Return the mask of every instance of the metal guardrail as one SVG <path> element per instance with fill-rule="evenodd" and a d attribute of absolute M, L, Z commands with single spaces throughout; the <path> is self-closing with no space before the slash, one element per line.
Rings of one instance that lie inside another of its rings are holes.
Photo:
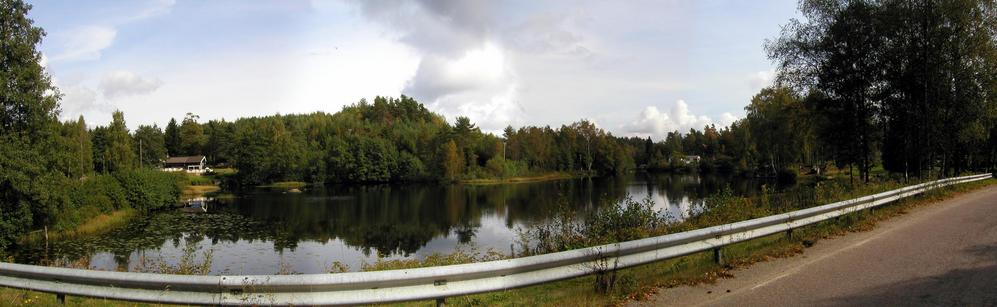
<path fill-rule="evenodd" d="M 101 271 L 0 263 L 0 286 L 53 293 L 62 301 L 66 295 L 155 303 L 209 305 L 348 305 L 436 299 L 441 304 L 443 298 L 516 288 L 591 274 L 612 262 L 612 269 L 629 267 L 710 250 L 719 258 L 722 246 L 787 231 L 864 209 L 877 206 L 943 186 L 992 178 L 991 173 L 940 180 L 858 198 L 766 217 L 656 237 L 542 255 L 487 262 L 400 270 L 327 274 L 234 276 L 193 276 Z"/>

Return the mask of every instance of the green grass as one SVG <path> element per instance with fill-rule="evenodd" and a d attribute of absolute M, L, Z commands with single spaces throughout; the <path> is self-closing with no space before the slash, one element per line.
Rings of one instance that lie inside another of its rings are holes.
<path fill-rule="evenodd" d="M 220 192 L 220 187 L 216 185 L 189 185 L 183 188 L 182 195 L 182 199 L 188 199 L 205 196 L 215 193 Z"/>
<path fill-rule="evenodd" d="M 597 278 L 591 275 L 568 280 L 511 290 L 451 298 L 446 303 L 452 306 L 513 306 L 528 305 L 551 306 L 596 306 L 619 305 L 629 301 L 649 298 L 656 289 L 713 282 L 719 279 L 732 277 L 731 270 L 776 258 L 790 257 L 804 252 L 807 246 L 820 240 L 842 235 L 851 232 L 871 230 L 878 222 L 904 214 L 914 207 L 935 202 L 997 183 L 995 179 L 947 187 L 883 206 L 846 215 L 837 220 L 826 221 L 795 230 L 791 239 L 784 234 L 777 234 L 723 247 L 725 266 L 713 263 L 712 252 L 705 252 L 621 270 L 617 273 L 619 284 L 604 295 L 593 290 Z M 432 306 L 433 300 L 395 304 L 399 306 Z"/>
<path fill-rule="evenodd" d="M 287 190 L 305 188 L 308 184 L 304 182 L 294 181 L 287 181 L 285 182 L 277 182 L 265 185 L 261 185 L 257 187 L 259 188 L 280 189 Z"/>
<path fill-rule="evenodd" d="M 155 304 L 141 303 L 95 298 L 87 298 L 70 296 L 66 296 L 66 300 L 65 305 L 59 303 L 55 294 L 44 293 L 10 288 L 0 288 L 0 306 L 31 306 L 54 307 L 77 306 L 99 306 L 122 307 L 143 307 L 147 306 L 151 307 L 184 306 L 190 305 L 177 305 Z"/>
<path fill-rule="evenodd" d="M 950 198 L 997 183 L 993 178 L 971 183 L 961 184 L 932 191 L 870 210 L 866 210 L 843 216 L 839 219 L 827 221 L 794 230 L 794 236 L 790 238 L 783 234 L 777 234 L 723 247 L 726 264 L 720 265 L 713 263 L 711 252 L 706 252 L 616 271 L 618 283 L 605 294 L 594 292 L 596 277 L 592 275 L 512 290 L 448 298 L 447 304 L 453 306 L 597 306 L 620 305 L 628 301 L 647 299 L 658 288 L 714 282 L 719 279 L 732 277 L 731 270 L 774 258 L 789 257 L 805 252 L 806 247 L 820 240 L 842 235 L 851 232 L 871 230 L 878 222 L 907 213 L 912 208 Z M 58 306 L 54 295 L 22 290 L 0 288 L 0 305 Z M 69 297 L 66 305 L 77 306 L 154 306 L 141 304 Z M 371 270 L 424 266 L 428 263 L 406 261 L 375 264 L 364 269 Z M 470 260 L 466 257 L 437 256 L 426 262 L 449 263 L 462 263 Z M 399 306 L 434 306 L 434 300 L 392 304 Z M 842 197 L 856 193 L 884 189 L 880 186 L 857 189 L 851 193 L 839 193 Z"/>
<path fill-rule="evenodd" d="M 560 180 L 579 178 L 590 176 L 590 174 L 585 173 L 552 172 L 534 176 L 519 176 L 503 178 L 466 179 L 457 181 L 458 183 L 472 185 L 489 185 L 506 184 L 527 183 L 547 181 Z"/>
<path fill-rule="evenodd" d="M 215 169 L 212 169 L 212 173 L 214 174 L 223 175 L 228 175 L 233 174 L 237 172 L 235 169 L 231 168 L 219 168 Z"/>
<path fill-rule="evenodd" d="M 213 198 L 217 200 L 228 200 L 235 199 L 238 197 L 234 194 L 230 193 L 217 193 L 213 195 Z"/>
<path fill-rule="evenodd" d="M 69 230 L 61 231 L 50 231 L 48 235 L 50 240 L 57 240 L 79 236 L 101 234 L 126 224 L 139 213 L 133 209 L 124 209 L 105 214 L 100 214 Z M 22 238 L 22 243 L 41 242 L 45 241 L 45 235 L 43 231 L 39 231 L 30 233 Z"/>
<path fill-rule="evenodd" d="M 188 185 L 193 186 L 205 186 L 216 185 L 215 181 L 213 177 L 208 175 L 193 175 L 187 174 Z"/>
<path fill-rule="evenodd" d="M 375 262 L 370 264 L 366 263 L 362 264 L 361 271 L 375 271 L 405 269 L 438 266 L 452 265 L 508 259 L 508 255 L 492 250 L 483 252 L 474 247 L 463 247 L 458 245 L 457 250 L 448 254 L 435 253 L 427 256 L 423 259 L 412 259 L 390 260 L 379 259 Z"/>

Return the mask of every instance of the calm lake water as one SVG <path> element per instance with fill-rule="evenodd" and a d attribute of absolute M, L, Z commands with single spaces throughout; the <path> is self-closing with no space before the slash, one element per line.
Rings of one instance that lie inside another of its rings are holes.
<path fill-rule="evenodd" d="M 211 202 L 208 213 L 195 214 L 172 211 L 159 212 L 140 217 L 126 226 L 103 235 L 56 242 L 23 248 L 15 252 L 15 258 L 21 263 L 40 263 L 53 260 L 87 264 L 91 269 L 140 271 L 155 262 L 178 263 L 185 248 L 196 248 L 199 259 L 207 249 L 212 251 L 211 274 L 324 273 L 335 260 L 357 271 L 363 263 L 374 263 L 378 258 L 391 259 L 421 258 L 434 253 L 449 253 L 458 248 L 509 253 L 517 238 L 517 229 L 542 222 L 560 206 L 568 206 L 578 211 L 594 210 L 611 202 L 618 202 L 629 196 L 638 201 L 649 196 L 663 213 L 674 219 L 682 219 L 700 210 L 705 198 L 728 185 L 738 194 L 752 195 L 760 191 L 761 181 L 726 177 L 670 174 L 637 175 L 616 178 L 567 180 L 535 183 L 481 186 L 418 184 L 394 185 L 343 186 L 308 189 L 301 193 L 260 190 L 243 194 L 234 199 Z"/>

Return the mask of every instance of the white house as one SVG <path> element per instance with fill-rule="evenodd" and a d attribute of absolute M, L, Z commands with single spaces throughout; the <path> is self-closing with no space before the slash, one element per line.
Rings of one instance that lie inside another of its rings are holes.
<path fill-rule="evenodd" d="M 163 171 L 184 171 L 188 173 L 193 173 L 200 174 L 206 171 L 206 156 L 186 156 L 184 157 L 170 157 L 164 162 Z"/>
<path fill-rule="evenodd" d="M 697 155 L 687 155 L 680 158 L 680 161 L 685 164 L 699 163 L 701 161 L 701 157 Z"/>

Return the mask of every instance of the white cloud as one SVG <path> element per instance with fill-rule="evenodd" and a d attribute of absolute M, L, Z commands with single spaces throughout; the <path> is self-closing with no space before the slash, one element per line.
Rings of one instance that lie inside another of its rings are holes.
<path fill-rule="evenodd" d="M 53 84 L 58 88 L 58 92 L 61 94 L 60 105 L 60 118 L 64 120 L 75 120 L 79 115 L 84 115 L 89 125 L 92 124 L 94 119 L 101 119 L 105 118 L 110 119 L 110 115 L 116 108 L 112 105 L 102 101 L 99 96 L 98 92 L 84 83 L 84 79 L 82 75 L 73 75 L 63 78 L 53 77 Z"/>
<path fill-rule="evenodd" d="M 688 24 L 697 20 L 744 21 L 703 9 L 699 2 L 605 3 L 524 2 L 511 5 L 480 0 L 397 0 L 292 2 L 314 6 L 307 10 L 267 10 L 284 4 L 206 5 L 167 0 L 138 0 L 126 4 L 80 6 L 80 13 L 50 27 L 52 35 L 43 47 L 54 75 L 81 73 L 90 77 L 84 82 L 100 102 L 119 105 L 134 122 L 162 122 L 170 117 L 155 105 L 169 104 L 183 110 L 195 110 L 205 118 L 229 118 L 265 114 L 321 111 L 332 112 L 363 97 L 409 95 L 451 120 L 456 116 L 468 116 L 485 130 L 500 129 L 506 125 L 562 125 L 584 118 L 596 119 L 617 135 L 628 135 L 630 130 L 651 132 L 703 127 L 699 123 L 703 111 L 718 126 L 733 121 L 752 94 L 751 87 L 759 88 L 773 81 L 768 61 L 753 52 L 761 39 L 779 34 L 747 35 L 741 31 L 705 31 L 714 38 L 704 39 L 688 31 Z M 140 75 L 118 87 L 101 81 L 108 70 L 123 67 Z M 77 40 L 81 48 L 67 48 L 69 30 L 78 25 L 103 25 L 73 32 L 80 36 L 90 33 L 96 40 Z M 696 101 L 683 112 L 672 112 L 675 98 Z M 43 16 L 46 7 L 39 5 L 39 20 L 52 20 L 64 15 Z M 666 97 L 665 103 L 649 103 L 648 97 Z M 272 26 L 259 26 L 258 20 L 280 21 Z M 715 48 L 716 41 L 729 42 L 731 48 Z M 90 57 L 99 61 L 65 61 Z M 734 33 L 740 40 L 721 39 Z"/>
<path fill-rule="evenodd" d="M 68 32 L 61 39 L 62 51 L 51 59 L 54 61 L 80 61 L 100 59 L 102 50 L 111 46 L 118 32 L 113 28 L 105 26 L 84 26 L 72 30 Z"/>
<path fill-rule="evenodd" d="M 60 90 L 63 95 L 61 102 L 62 106 L 67 109 L 72 110 L 72 113 L 76 114 L 91 110 L 99 110 L 104 109 L 101 104 L 97 104 L 97 93 L 93 90 L 87 87 L 80 85 L 62 87 Z"/>
<path fill-rule="evenodd" d="M 474 48 L 484 43 L 493 33 L 496 20 L 494 16 L 498 3 L 491 1 L 470 0 L 462 1 L 443 1 L 425 0 L 413 1 L 384 0 L 380 1 L 355 1 L 367 17 L 391 28 L 399 35 L 398 40 L 422 52 L 450 56 L 458 56 L 469 48 Z"/>
<path fill-rule="evenodd" d="M 466 116 L 477 122 L 482 129 L 490 131 L 499 131 L 511 123 L 517 123 L 521 110 L 515 102 L 517 95 L 517 84 L 515 75 L 511 70 L 502 50 L 493 44 L 487 42 L 482 48 L 468 50 L 462 57 L 451 59 L 436 55 L 424 56 L 414 76 L 408 81 L 403 93 L 427 102 L 430 107 L 451 119 L 457 116 Z"/>
<path fill-rule="evenodd" d="M 101 81 L 99 86 L 105 98 L 110 99 L 114 99 L 118 97 L 149 94 L 159 88 L 162 84 L 161 80 L 154 78 L 145 78 L 131 72 L 122 70 L 118 70 L 105 74 Z"/>
<path fill-rule="evenodd" d="M 489 1 L 362 1 L 357 3 L 367 18 L 386 26 L 395 32 L 397 41 L 414 49 L 421 59 L 413 76 L 407 81 L 402 93 L 427 104 L 429 108 L 452 119 L 457 116 L 467 116 L 484 130 L 499 131 L 507 125 L 520 122 L 522 108 L 516 103 L 519 89 L 516 74 L 502 46 L 502 37 L 496 33 L 496 20 L 493 13 L 495 4 Z"/>
<path fill-rule="evenodd" d="M 448 95 L 437 100 L 428 106 L 442 114 L 452 121 L 458 116 L 466 116 L 471 119 L 484 131 L 499 134 L 508 125 L 521 125 L 519 116 L 524 111 L 516 100 L 517 87 L 513 84 L 487 92 L 467 92 Z"/>
<path fill-rule="evenodd" d="M 756 91 L 761 89 L 772 84 L 775 76 L 775 69 L 771 69 L 766 71 L 759 71 L 748 76 L 748 84 L 752 90 Z"/>
<path fill-rule="evenodd" d="M 168 14 L 172 11 L 173 6 L 176 4 L 176 0 L 152 0 L 147 7 L 143 8 L 138 14 L 132 17 L 125 20 L 126 21 L 132 21 L 144 19 L 149 18 L 156 16 Z"/>
<path fill-rule="evenodd" d="M 486 43 L 482 48 L 470 50 L 461 57 L 453 60 L 435 56 L 424 57 L 417 70 L 415 76 L 410 79 L 403 92 L 419 99 L 427 99 L 430 107 L 451 119 L 458 116 L 466 116 L 477 122 L 478 126 L 487 131 L 496 132 L 511 124 L 518 124 L 522 109 L 516 102 L 518 91 L 516 79 L 501 49 L 490 43 Z"/>
<path fill-rule="evenodd" d="M 405 92 L 416 97 L 433 101 L 445 96 L 466 91 L 483 90 L 490 90 L 510 82 L 511 75 L 501 50 L 490 44 L 482 48 L 469 50 L 462 57 L 453 59 L 435 55 L 424 56 L 420 63 L 415 75 L 408 83 Z"/>
<path fill-rule="evenodd" d="M 552 54 L 573 57 L 586 57 L 594 55 L 587 45 L 585 38 L 570 27 L 571 19 L 568 15 L 562 13 L 554 14 L 549 12 L 532 16 L 521 23 L 511 28 L 505 36 L 512 45 L 521 51 L 533 54 Z"/>
<path fill-rule="evenodd" d="M 102 25 L 87 25 L 74 28 L 57 37 L 62 51 L 52 57 L 51 61 L 83 61 L 100 60 L 103 51 L 112 45 L 118 34 L 117 28 L 124 24 L 170 13 L 176 2 L 175 0 L 152 0 L 142 4 L 138 12 L 129 13 L 127 17 L 109 18 L 104 20 Z"/>
<path fill-rule="evenodd" d="M 669 132 L 678 131 L 684 133 L 691 129 L 703 129 L 703 127 L 716 123 L 708 117 L 700 115 L 698 116 L 689 111 L 688 104 L 683 100 L 678 100 L 670 109 L 667 113 L 661 111 L 655 106 L 649 106 L 644 109 L 637 118 L 625 127 L 628 132 L 636 134 L 640 136 L 649 136 L 659 140 L 665 138 Z M 721 117 L 721 125 L 728 121 L 732 122 L 737 119 L 731 113 L 724 113 Z"/>
<path fill-rule="evenodd" d="M 722 127 L 726 127 L 731 125 L 736 122 L 739 118 L 732 114 L 728 112 L 722 113 L 719 121 L 719 125 Z"/>

